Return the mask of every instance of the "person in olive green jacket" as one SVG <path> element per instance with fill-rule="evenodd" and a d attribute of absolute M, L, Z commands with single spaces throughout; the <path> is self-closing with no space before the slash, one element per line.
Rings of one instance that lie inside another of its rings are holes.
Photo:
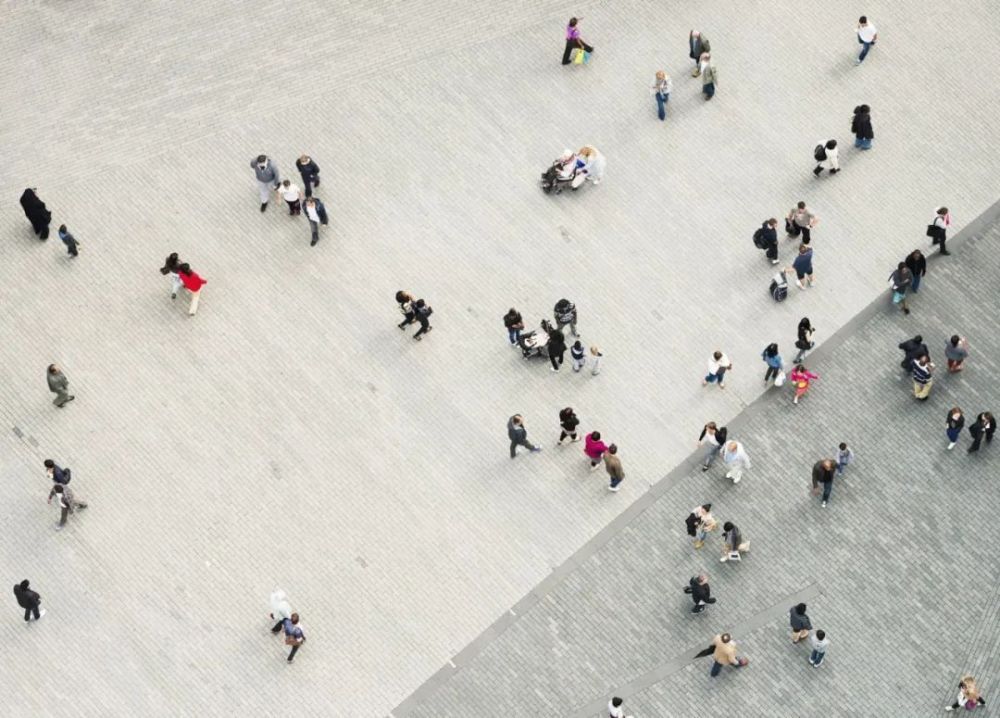
<path fill-rule="evenodd" d="M 712 62 L 710 53 L 705 53 L 701 54 L 700 63 L 700 73 L 703 84 L 703 91 L 706 100 L 711 100 L 715 93 L 717 81 L 717 70 Z"/>
<path fill-rule="evenodd" d="M 617 454 L 617 445 L 611 444 L 608 448 L 603 457 L 606 469 L 610 479 L 609 490 L 617 493 L 624 478 L 624 474 L 621 462 Z"/>

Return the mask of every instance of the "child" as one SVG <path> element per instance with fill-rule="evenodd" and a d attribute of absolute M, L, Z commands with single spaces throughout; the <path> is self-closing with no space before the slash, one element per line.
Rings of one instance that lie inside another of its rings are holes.
<path fill-rule="evenodd" d="M 797 404 L 800 398 L 807 392 L 811 380 L 818 379 L 819 377 L 805 368 L 803 364 L 798 364 L 790 374 L 790 378 L 795 389 L 795 393 L 793 403 Z"/>
<path fill-rule="evenodd" d="M 819 668 L 824 659 L 830 641 L 826 637 L 825 631 L 817 630 L 814 635 L 810 636 L 810 642 L 811 652 L 808 662 L 816 668 Z"/>
<path fill-rule="evenodd" d="M 62 224 L 58 229 L 58 235 L 60 239 L 67 247 L 69 256 L 74 257 L 78 257 L 78 248 L 79 244 L 75 239 L 68 231 L 65 224 Z"/>
<path fill-rule="evenodd" d="M 590 347 L 590 353 L 592 357 L 592 375 L 597 376 L 600 372 L 600 362 L 603 355 L 599 350 L 597 346 L 595 345 Z"/>
<path fill-rule="evenodd" d="M 854 459 L 854 454 L 845 441 L 839 444 L 839 449 L 837 455 L 837 474 L 842 475 L 845 469 Z"/>
<path fill-rule="evenodd" d="M 572 367 L 574 372 L 579 372 L 584 367 L 586 362 L 585 355 L 585 351 L 582 345 L 581 341 L 577 340 L 571 347 L 571 351 Z"/>
<path fill-rule="evenodd" d="M 286 179 L 282 182 L 281 193 L 283 198 L 286 202 L 289 208 L 289 215 L 297 215 L 301 214 L 301 201 L 300 203 L 301 194 L 299 188 L 295 185 L 291 184 L 290 180 Z"/>

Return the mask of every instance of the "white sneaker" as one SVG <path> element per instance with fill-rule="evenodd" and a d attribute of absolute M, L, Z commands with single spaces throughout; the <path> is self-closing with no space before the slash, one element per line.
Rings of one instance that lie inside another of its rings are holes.
<path fill-rule="evenodd" d="M 948 446 L 947 445 L 947 450 L 952 450 L 956 444 L 956 442 L 950 442 Z"/>
<path fill-rule="evenodd" d="M 728 556 L 723 556 L 720 558 L 720 562 L 727 562 L 728 560 Z"/>
<path fill-rule="evenodd" d="M 732 478 L 732 476 L 731 472 L 727 472 L 725 475 L 725 478 Z"/>
<path fill-rule="evenodd" d="M 39 617 L 34 620 L 39 620 L 46 615 L 47 612 L 46 609 L 40 609 L 39 613 Z"/>
<path fill-rule="evenodd" d="M 739 483 L 739 482 L 741 479 L 740 475 L 735 477 L 733 477 L 732 480 L 734 484 Z"/>
<path fill-rule="evenodd" d="M 827 507 L 827 501 L 823 501 L 821 504 L 822 507 Z"/>
<path fill-rule="evenodd" d="M 620 490 L 620 486 L 611 487 L 609 484 L 608 490 L 612 492 L 617 492 Z"/>

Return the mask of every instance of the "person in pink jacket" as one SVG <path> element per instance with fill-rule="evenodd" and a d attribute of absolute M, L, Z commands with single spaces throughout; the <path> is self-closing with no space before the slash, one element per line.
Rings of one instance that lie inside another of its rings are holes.
<path fill-rule="evenodd" d="M 811 380 L 818 379 L 819 377 L 805 368 L 803 364 L 798 364 L 791 373 L 789 377 L 795 389 L 793 403 L 797 404 L 799 400 L 808 390 Z"/>
<path fill-rule="evenodd" d="M 597 430 L 585 436 L 585 441 L 584 452 L 590 460 L 590 465 L 591 471 L 595 471 L 602 461 L 604 453 L 607 451 L 608 447 L 605 443 L 601 441 L 601 435 Z"/>

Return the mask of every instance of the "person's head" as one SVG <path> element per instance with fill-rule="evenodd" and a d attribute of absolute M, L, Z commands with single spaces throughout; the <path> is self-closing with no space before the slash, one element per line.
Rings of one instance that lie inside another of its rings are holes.
<path fill-rule="evenodd" d="M 511 307 L 508 312 L 509 313 L 507 314 L 512 316 L 517 314 L 518 313 L 516 309 L 512 307 Z"/>
<path fill-rule="evenodd" d="M 817 639 L 821 641 L 825 639 L 826 635 L 825 631 L 823 630 L 817 630 L 815 635 Z"/>
<path fill-rule="evenodd" d="M 929 356 L 926 354 L 921 354 L 923 355 L 919 356 L 917 360 L 919 364 L 924 365 L 928 363 L 929 361 Z"/>
<path fill-rule="evenodd" d="M 911 253 L 911 257 L 918 260 L 923 257 L 922 253 L 919 249 L 916 249 Z"/>
<path fill-rule="evenodd" d="M 778 345 L 775 343 L 771 343 L 766 347 L 765 352 L 766 355 L 772 357 L 778 355 Z"/>
<path fill-rule="evenodd" d="M 716 423 L 714 422 L 708 422 L 705 427 L 707 431 L 712 432 L 716 431 L 717 427 Z"/>
<path fill-rule="evenodd" d="M 520 425 L 523 421 L 522 416 L 518 414 L 517 414 L 512 417 L 512 422 L 516 425 Z"/>
<path fill-rule="evenodd" d="M 705 64 L 711 61 L 711 57 L 710 53 L 706 52 L 705 52 L 701 54 L 700 59 L 700 63 Z"/>
<path fill-rule="evenodd" d="M 776 227 L 778 223 L 777 219 L 772 217 L 767 220 L 767 222 L 768 226 L 772 227 Z"/>
<path fill-rule="evenodd" d="M 869 114 L 870 112 L 870 106 L 866 104 L 863 104 L 858 107 L 858 112 L 861 114 Z"/>
<path fill-rule="evenodd" d="M 913 339 L 914 342 L 918 343 L 922 343 L 923 339 L 922 335 L 918 334 Z"/>
<path fill-rule="evenodd" d="M 573 158 L 573 154 L 572 150 L 568 149 L 564 149 L 560 156 L 560 160 L 564 162 L 568 162 L 569 160 Z"/>
<path fill-rule="evenodd" d="M 608 452 L 614 456 L 617 452 L 618 448 L 616 444 L 611 444 L 608 448 Z"/>
<path fill-rule="evenodd" d="M 599 431 L 595 431 L 591 433 L 590 438 L 595 441 L 599 441 L 601 439 L 601 435 Z"/>
<path fill-rule="evenodd" d="M 290 620 L 293 625 L 297 625 L 298 624 L 300 619 L 298 613 L 292 613 L 290 617 Z"/>
<path fill-rule="evenodd" d="M 804 328 L 810 328 L 811 326 L 810 321 L 808 317 L 804 317 L 800 320 L 799 324 L 799 327 Z"/>
<path fill-rule="evenodd" d="M 806 369 L 804 365 L 805 364 L 799 363 L 795 365 L 795 371 L 800 372 L 804 372 L 807 370 Z"/>
<path fill-rule="evenodd" d="M 597 345 L 593 345 L 590 347 L 590 351 L 591 355 L 595 356 L 599 356 L 600 355 L 600 351 Z"/>
<path fill-rule="evenodd" d="M 801 616 L 806 614 L 807 605 L 804 603 L 798 603 L 794 608 L 796 614 Z"/>
<path fill-rule="evenodd" d="M 55 364 L 50 364 L 47 369 L 50 374 L 57 374 L 59 371 L 59 367 Z"/>
<path fill-rule="evenodd" d="M 398 290 L 395 295 L 395 298 L 398 303 L 404 303 L 410 300 L 410 295 L 403 290 Z"/>
<path fill-rule="evenodd" d="M 658 81 L 662 81 L 666 79 L 666 75 L 665 71 L 659 69 L 656 73 L 656 78 Z"/>
<path fill-rule="evenodd" d="M 738 449 L 738 445 L 736 441 L 731 441 L 727 443 L 727 447 L 726 447 L 728 451 L 734 452 Z"/>
<path fill-rule="evenodd" d="M 714 351 L 713 353 L 713 357 L 716 361 L 720 360 L 723 356 L 723 353 L 720 351 Z"/>
<path fill-rule="evenodd" d="M 797 204 L 797 209 L 802 210 L 806 209 L 806 205 L 805 201 L 799 201 Z"/>
<path fill-rule="evenodd" d="M 568 23 L 570 27 L 576 27 L 578 23 L 578 18 L 574 17 L 571 17 Z"/>
<path fill-rule="evenodd" d="M 305 204 L 310 207 L 314 206 L 316 202 L 316 200 L 314 197 L 310 197 L 306 199 Z"/>
<path fill-rule="evenodd" d="M 65 224 L 61 224 L 58 229 L 58 231 L 62 233 L 66 233 L 67 229 Z"/>
<path fill-rule="evenodd" d="M 954 335 L 950 338 L 950 342 L 952 346 L 957 346 L 961 340 L 960 336 L 958 335 Z"/>
<path fill-rule="evenodd" d="M 697 580 L 698 584 L 706 584 L 708 581 L 708 575 L 703 573 L 698 575 Z"/>
<path fill-rule="evenodd" d="M 257 158 L 256 162 L 257 166 L 262 169 L 267 165 L 268 159 L 266 155 L 260 154 Z"/>
<path fill-rule="evenodd" d="M 952 417 L 958 417 L 962 415 L 962 410 L 957 406 L 956 406 L 951 409 L 950 413 Z"/>
<path fill-rule="evenodd" d="M 299 159 L 300 164 L 308 164 L 311 160 L 310 156 L 306 154 L 302 154 Z"/>
<path fill-rule="evenodd" d="M 866 16 L 860 16 L 858 23 L 862 25 L 866 25 L 868 21 Z"/>
<path fill-rule="evenodd" d="M 800 244 L 799 251 L 800 254 L 804 254 L 810 251 L 811 251 L 811 249 L 808 243 L 804 242 Z"/>
<path fill-rule="evenodd" d="M 700 31 L 696 30 L 692 30 L 691 32 L 691 36 L 696 38 L 701 36 L 699 35 L 701 35 Z"/>
<path fill-rule="evenodd" d="M 285 179 L 284 181 L 283 179 L 282 185 L 283 187 L 288 188 L 290 185 L 290 181 L 289 179 Z"/>
<path fill-rule="evenodd" d="M 568 416 L 573 415 L 574 411 L 572 407 L 566 407 L 559 413 L 564 416 Z"/>
<path fill-rule="evenodd" d="M 181 263 L 177 268 L 179 273 L 190 274 L 191 270 L 189 263 Z"/>
<path fill-rule="evenodd" d="M 729 521 L 726 521 L 723 525 L 723 530 L 726 532 L 732 531 L 735 527 L 733 523 Z"/>
<path fill-rule="evenodd" d="M 581 350 L 581 352 L 583 348 L 582 343 L 580 340 L 578 340 L 574 342 L 573 347 L 575 349 Z"/>
<path fill-rule="evenodd" d="M 61 484 L 57 484 L 53 487 L 53 491 L 58 494 L 63 494 L 64 488 L 65 487 Z"/>
<path fill-rule="evenodd" d="M 54 461 L 50 459 L 46 459 L 45 461 L 44 459 L 44 467 L 47 469 L 51 469 L 55 468 L 55 463 Z"/>
<path fill-rule="evenodd" d="M 623 703 L 623 699 L 619 697 L 613 697 L 611 701 L 612 706 L 618 708 L 616 707 L 620 707 Z"/>
<path fill-rule="evenodd" d="M 826 149 L 831 150 L 836 148 L 837 146 L 837 142 L 835 139 L 831 139 L 826 142 L 825 147 Z"/>
<path fill-rule="evenodd" d="M 731 635 L 728 633 L 725 633 L 721 634 L 720 639 L 722 643 L 727 643 L 731 641 Z"/>
<path fill-rule="evenodd" d="M 706 503 L 708 504 L 701 505 L 700 508 L 704 513 L 706 513 L 710 512 L 712 505 L 711 503 Z"/>
<path fill-rule="evenodd" d="M 25 590 L 29 588 L 30 583 L 28 579 L 24 579 L 18 584 L 20 589 Z"/>
<path fill-rule="evenodd" d="M 415 306 L 418 308 L 422 308 L 426 305 L 425 300 L 421 299 L 420 299 L 416 301 Z"/>
<path fill-rule="evenodd" d="M 841 442 L 839 445 L 839 449 L 842 451 L 846 450 L 848 446 L 846 442 Z"/>
<path fill-rule="evenodd" d="M 947 207 L 939 207 L 937 211 L 937 214 L 943 217 L 944 216 L 948 215 L 949 212 Z"/>
<path fill-rule="evenodd" d="M 900 271 L 904 270 L 906 267 L 905 262 L 899 262 L 896 268 Z"/>

